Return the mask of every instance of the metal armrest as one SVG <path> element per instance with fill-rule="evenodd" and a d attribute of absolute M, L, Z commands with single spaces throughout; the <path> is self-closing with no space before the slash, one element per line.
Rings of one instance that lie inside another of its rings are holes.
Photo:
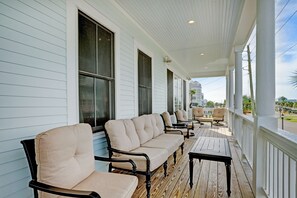
<path fill-rule="evenodd" d="M 112 148 L 109 148 L 109 150 L 113 152 L 127 155 L 138 156 L 142 156 L 146 158 L 147 171 L 151 170 L 150 169 L 150 160 L 147 154 L 143 153 L 132 152 L 124 151 Z"/>
<path fill-rule="evenodd" d="M 29 187 L 33 188 L 37 190 L 43 191 L 49 193 L 58 195 L 63 196 L 73 197 L 92 198 L 101 198 L 99 194 L 93 191 L 88 191 L 74 190 L 62 188 L 57 187 L 49 185 L 40 182 L 34 181 L 36 180 L 31 180 L 29 183 Z"/>
<path fill-rule="evenodd" d="M 130 163 L 132 166 L 132 172 L 135 173 L 136 171 L 136 165 L 134 161 L 130 159 L 119 159 L 109 158 L 97 156 L 94 156 L 96 161 L 97 160 L 108 162 L 115 162 Z"/>
<path fill-rule="evenodd" d="M 179 134 L 183 135 L 183 132 L 180 130 L 171 130 L 165 129 L 165 133 L 169 133 L 167 132 L 171 133 L 175 133 L 175 135 L 178 131 L 179 133 Z"/>
<path fill-rule="evenodd" d="M 174 127 L 187 127 L 187 123 L 176 123 L 171 125 Z"/>

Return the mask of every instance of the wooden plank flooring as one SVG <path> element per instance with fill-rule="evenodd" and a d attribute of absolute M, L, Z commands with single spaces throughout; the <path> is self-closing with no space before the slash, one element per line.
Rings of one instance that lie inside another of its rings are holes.
<path fill-rule="evenodd" d="M 189 198 L 224 198 L 228 197 L 226 191 L 227 190 L 226 183 L 226 173 L 224 163 L 204 160 L 199 163 L 199 160 L 194 160 L 193 182 L 194 184 L 192 190 L 189 185 L 189 169 L 188 156 L 187 154 L 199 136 L 220 137 L 224 137 L 228 138 L 231 148 L 232 155 L 231 178 L 231 198 L 247 198 L 254 197 L 251 187 L 252 177 L 252 171 L 248 164 L 241 161 L 240 162 L 241 154 L 240 148 L 236 144 L 231 134 L 226 126 L 217 126 L 215 125 L 211 128 L 207 123 L 199 128 L 195 129 L 195 137 L 191 137 L 190 139 L 186 139 L 185 144 L 184 153 L 182 156 L 180 150 L 178 152 L 178 157 L 176 165 L 173 164 L 173 157 L 171 156 L 168 161 L 168 173 L 167 177 L 164 177 L 163 168 L 159 168 L 152 177 L 151 198 L 180 198 L 184 197 Z M 138 175 L 139 183 L 136 191 L 133 196 L 133 198 L 141 197 L 146 198 L 145 177 Z"/>

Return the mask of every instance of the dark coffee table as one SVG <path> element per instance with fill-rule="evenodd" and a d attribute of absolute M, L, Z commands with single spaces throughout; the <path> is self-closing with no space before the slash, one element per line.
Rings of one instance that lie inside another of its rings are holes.
<path fill-rule="evenodd" d="M 199 159 L 200 162 L 202 160 L 200 159 L 209 160 L 223 162 L 224 162 L 226 167 L 227 183 L 227 193 L 229 197 L 231 193 L 230 189 L 231 169 L 231 162 L 232 158 L 229 143 L 227 139 L 225 138 L 203 137 L 199 137 L 198 139 L 189 153 L 189 157 L 190 163 L 189 161 L 190 173 L 190 186 L 192 189 L 193 183 L 193 159 Z"/>

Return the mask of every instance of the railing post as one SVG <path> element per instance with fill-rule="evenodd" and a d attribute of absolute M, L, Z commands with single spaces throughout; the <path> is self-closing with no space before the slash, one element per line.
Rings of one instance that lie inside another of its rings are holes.
<path fill-rule="evenodd" d="M 229 84 L 228 82 L 229 88 L 229 105 L 228 105 L 230 110 L 233 111 L 234 111 L 234 87 L 233 89 L 234 85 L 234 77 L 233 72 L 234 68 L 232 67 L 230 67 L 229 70 Z M 234 134 L 234 113 L 229 113 L 229 122 L 232 124 L 228 125 L 229 126 L 229 130 Z M 235 135 L 236 137 L 236 134 Z"/>
<path fill-rule="evenodd" d="M 262 162 L 266 160 L 267 155 L 265 152 L 265 141 L 260 131 L 260 126 L 264 126 L 271 129 L 273 131 L 277 131 L 277 121 L 275 117 L 274 107 L 275 105 L 275 0 L 259 0 L 257 3 L 257 15 L 256 50 L 256 111 L 254 131 L 253 166 L 253 190 L 256 197 L 266 197 L 263 189 L 265 186 L 265 182 L 266 164 Z"/>

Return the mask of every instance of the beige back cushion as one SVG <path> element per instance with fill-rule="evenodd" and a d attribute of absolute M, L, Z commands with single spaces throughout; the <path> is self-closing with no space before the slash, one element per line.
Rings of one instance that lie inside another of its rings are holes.
<path fill-rule="evenodd" d="M 168 112 L 164 112 L 161 114 L 164 120 L 165 124 L 165 126 L 170 127 L 172 126 L 172 123 L 170 115 Z"/>
<path fill-rule="evenodd" d="M 143 115 L 132 119 L 133 122 L 140 141 L 140 144 L 143 144 L 152 139 L 154 135 L 154 131 L 150 115 Z"/>
<path fill-rule="evenodd" d="M 221 108 L 217 108 L 213 110 L 213 115 L 211 116 L 216 117 L 222 117 L 220 118 L 224 117 L 225 109 Z"/>
<path fill-rule="evenodd" d="M 164 134 L 164 123 L 160 115 L 161 114 L 155 113 L 150 115 L 152 121 L 154 133 L 154 138 L 162 134 Z"/>
<path fill-rule="evenodd" d="M 112 148 L 118 149 L 120 150 L 129 151 L 134 149 L 140 146 L 140 141 L 138 136 L 133 122 L 129 119 L 126 119 L 122 120 L 109 120 L 105 125 L 106 132 L 107 132 L 109 137 Z"/>
<path fill-rule="evenodd" d="M 95 165 L 93 149 L 93 137 L 90 125 L 86 124 L 79 124 L 75 125 L 56 128 L 40 134 L 36 136 L 35 142 L 36 162 L 38 166 L 37 173 L 37 178 L 40 182 L 64 188 L 72 188 L 90 175 L 95 169 Z M 47 193 L 41 192 L 39 197 L 49 197 Z"/>
<path fill-rule="evenodd" d="M 185 116 L 184 118 L 184 114 L 182 110 L 177 110 L 175 113 L 178 121 L 186 121 Z"/>
<path fill-rule="evenodd" d="M 188 120 L 188 116 L 186 111 L 185 110 L 181 110 L 183 114 L 183 116 L 186 122 Z"/>
<path fill-rule="evenodd" d="M 196 117 L 203 117 L 204 115 L 204 113 L 203 108 L 199 107 L 195 107 L 191 110 L 193 111 L 193 115 Z"/>

